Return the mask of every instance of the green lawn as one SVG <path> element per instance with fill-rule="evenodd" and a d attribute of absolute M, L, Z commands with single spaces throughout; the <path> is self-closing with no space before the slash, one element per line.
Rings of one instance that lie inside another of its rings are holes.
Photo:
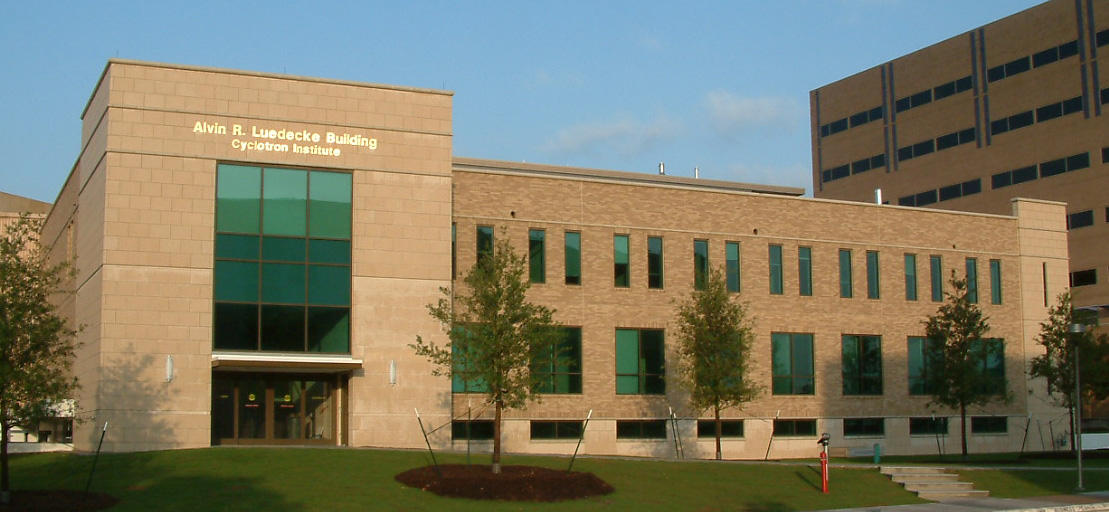
<path fill-rule="evenodd" d="M 610 459 L 578 459 L 573 469 L 595 473 L 617 489 L 614 494 L 583 500 L 550 504 L 528 504 L 447 499 L 401 485 L 392 478 L 397 473 L 429 463 L 426 452 L 333 449 L 271 448 L 217 448 L 209 449 L 101 455 L 92 488 L 120 497 L 123 501 L 112 511 L 159 511 L 250 510 L 295 511 L 394 510 L 417 511 L 589 510 L 606 511 L 681 510 L 739 510 L 762 511 L 810 510 L 913 503 L 921 501 L 872 469 L 842 469 L 832 472 L 830 494 L 821 494 L 818 469 L 803 465 L 793 465 Z M 83 490 L 93 458 L 87 455 L 41 454 L 12 458 L 13 489 L 62 487 Z M 507 456 L 504 464 L 527 464 L 566 468 L 567 458 Z M 440 462 L 464 462 L 464 455 L 439 455 Z"/>

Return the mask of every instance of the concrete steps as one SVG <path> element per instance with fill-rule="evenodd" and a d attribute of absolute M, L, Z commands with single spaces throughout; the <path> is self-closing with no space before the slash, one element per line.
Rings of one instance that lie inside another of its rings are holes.
<path fill-rule="evenodd" d="M 920 498 L 934 501 L 939 500 L 959 498 L 983 498 L 989 496 L 989 492 L 984 490 L 974 490 L 972 482 L 962 482 L 958 480 L 958 474 L 949 471 L 945 468 L 931 467 L 896 467 L 882 466 L 879 471 L 889 477 L 895 482 L 902 484 L 906 490 L 916 493 Z"/>

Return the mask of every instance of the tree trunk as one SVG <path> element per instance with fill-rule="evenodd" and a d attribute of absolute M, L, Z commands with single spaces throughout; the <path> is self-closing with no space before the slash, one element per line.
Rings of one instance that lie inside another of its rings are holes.
<path fill-rule="evenodd" d="M 1075 411 L 1075 405 L 1073 399 L 1072 402 L 1071 407 L 1068 408 L 1068 412 L 1069 416 L 1071 429 L 1070 430 L 1070 447 L 1072 452 L 1076 451 L 1076 435 L 1077 427 Z"/>
<path fill-rule="evenodd" d="M 494 438 L 492 465 L 492 473 L 497 474 L 501 474 L 501 445 L 502 423 L 502 403 L 499 399 L 495 401 Z"/>
<path fill-rule="evenodd" d="M 722 432 L 722 426 L 720 416 L 720 408 L 718 404 L 714 405 L 715 431 L 716 460 L 722 460 L 721 436 Z"/>
<path fill-rule="evenodd" d="M 966 412 L 966 404 L 960 404 L 961 424 L 961 439 L 962 457 L 965 461 L 968 455 L 967 431 Z"/>

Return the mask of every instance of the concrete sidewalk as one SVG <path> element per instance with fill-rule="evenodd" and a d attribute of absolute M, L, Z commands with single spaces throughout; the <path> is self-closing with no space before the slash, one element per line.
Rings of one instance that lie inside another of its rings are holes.
<path fill-rule="evenodd" d="M 946 500 L 920 504 L 855 508 L 824 512 L 975 512 L 993 511 L 1052 512 L 1082 512 L 1109 511 L 1109 491 L 1079 494 L 1047 496 L 1018 499 L 988 498 L 966 498 Z"/>

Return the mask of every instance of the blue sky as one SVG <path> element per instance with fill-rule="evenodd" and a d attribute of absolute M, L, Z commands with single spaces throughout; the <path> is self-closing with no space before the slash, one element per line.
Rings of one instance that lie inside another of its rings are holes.
<path fill-rule="evenodd" d="M 30 2 L 0 0 L 0 191 L 52 202 L 80 152 L 80 114 L 109 57 L 443 89 L 454 91 L 454 155 L 651 173 L 664 161 L 669 175 L 690 175 L 699 166 L 701 177 L 812 188 L 808 91 L 1038 4 L 1040 0 L 801 0 L 673 2 L 620 1 L 484 2 L 215 2 Z"/>

